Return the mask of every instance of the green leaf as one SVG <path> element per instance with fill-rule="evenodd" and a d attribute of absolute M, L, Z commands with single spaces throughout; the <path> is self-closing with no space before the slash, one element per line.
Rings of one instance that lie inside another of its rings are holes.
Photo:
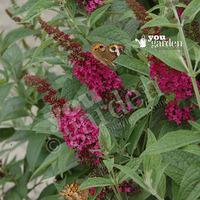
<path fill-rule="evenodd" d="M 70 149 L 67 153 L 68 154 L 63 153 L 65 154 L 60 154 L 60 156 L 58 158 L 57 162 L 52 165 L 52 170 L 53 168 L 54 174 L 55 176 L 59 174 L 60 174 L 62 178 L 64 173 L 65 172 L 71 169 L 72 168 L 76 167 L 78 165 L 78 161 L 75 156 L 74 150 Z M 59 152 L 59 148 L 58 146 L 58 150 Z M 66 143 L 65 144 L 66 146 Z"/>
<path fill-rule="evenodd" d="M 81 85 L 79 81 L 74 77 L 67 77 L 64 83 L 62 91 L 62 96 L 69 100 L 71 100 L 75 98 L 75 96 L 78 92 L 78 91 L 81 87 Z"/>
<path fill-rule="evenodd" d="M 168 19 L 162 16 L 156 16 L 156 17 L 146 23 L 140 28 L 142 29 L 150 27 L 155 27 L 156 25 L 156 27 L 160 26 L 163 27 L 167 27 L 176 28 L 177 26 L 176 24 L 172 24 L 171 21 L 170 23 Z"/>
<path fill-rule="evenodd" d="M 127 73 L 125 73 L 119 76 L 122 78 L 124 85 L 126 85 L 127 89 L 128 88 L 134 89 L 138 87 L 137 86 L 140 81 L 139 77 L 137 77 L 139 76 L 135 74 L 135 75 Z"/>
<path fill-rule="evenodd" d="M 131 18 L 126 24 L 124 28 L 124 30 L 128 33 L 131 38 L 134 38 L 137 32 L 139 26 L 139 22 L 135 19 Z"/>
<path fill-rule="evenodd" d="M 148 199 L 148 198 L 151 194 L 148 192 L 142 189 L 141 190 L 139 193 L 134 194 L 134 196 L 129 198 L 129 200 L 144 200 Z"/>
<path fill-rule="evenodd" d="M 15 16 L 23 13 L 27 11 L 35 4 L 35 0 L 28 0 L 28 1 L 21 6 L 22 7 L 17 8 L 15 12 Z"/>
<path fill-rule="evenodd" d="M 134 127 L 137 122 L 141 119 L 147 115 L 151 112 L 151 109 L 147 107 L 148 108 L 143 108 L 139 109 L 132 114 L 131 115 L 129 118 L 129 122 L 131 125 L 131 127 Z"/>
<path fill-rule="evenodd" d="M 42 190 L 38 199 L 41 199 L 39 200 L 43 199 L 47 199 L 51 196 L 55 194 L 57 194 L 58 191 L 55 184 L 53 183 L 49 185 Z"/>
<path fill-rule="evenodd" d="M 100 126 L 100 130 L 99 141 L 100 145 L 104 152 L 105 151 L 107 153 L 111 151 L 112 149 L 112 143 L 110 134 L 107 128 L 104 124 L 101 124 Z"/>
<path fill-rule="evenodd" d="M 2 53 L 10 46 L 15 42 L 28 36 L 33 35 L 36 33 L 36 32 L 27 28 L 23 28 L 25 27 L 21 28 L 15 29 L 7 33 L 8 34 L 4 37 L 0 52 Z"/>
<path fill-rule="evenodd" d="M 128 177 L 134 180 L 134 182 L 135 182 L 139 185 L 145 190 L 148 191 L 148 189 L 143 180 L 135 171 L 130 168 L 131 167 L 118 165 L 115 164 L 115 167 L 121 170 L 121 172 L 122 172 Z"/>
<path fill-rule="evenodd" d="M 10 92 L 11 88 L 12 88 L 13 84 L 10 83 L 6 84 L 0 85 L 0 106 L 4 101 L 6 97 L 7 97 Z"/>
<path fill-rule="evenodd" d="M 133 19 L 132 18 L 134 18 L 134 15 L 132 10 L 128 10 L 124 12 L 120 18 L 120 19 L 117 20 L 120 22 L 121 22 L 127 19 L 131 19 L 130 18 L 132 19 L 128 22 L 132 21 L 133 23 L 134 21 L 134 25 L 138 25 L 135 23 L 139 23 L 135 20 Z"/>
<path fill-rule="evenodd" d="M 129 167 L 125 166 L 117 165 L 114 166 L 119 169 L 124 173 L 130 178 L 134 180 L 134 182 L 135 182 L 142 188 L 146 191 L 150 193 L 156 197 L 161 200 L 163 200 L 163 197 L 162 199 L 154 188 L 152 188 L 152 185 L 147 185 L 141 177 L 134 171 Z"/>
<path fill-rule="evenodd" d="M 17 70 L 21 70 L 20 69 L 22 66 L 23 54 L 19 46 L 15 44 L 11 46 L 4 52 L 4 53 L 2 57 L 11 65 L 11 67 Z"/>
<path fill-rule="evenodd" d="M 72 0 L 68 0 L 65 5 L 69 10 L 70 14 L 73 16 L 75 16 L 77 12 L 77 8 L 78 6 L 76 1 Z M 64 19 L 66 16 L 65 14 Z"/>
<path fill-rule="evenodd" d="M 172 192 L 173 200 L 176 200 L 177 198 L 179 187 L 179 185 L 173 181 L 172 182 Z"/>
<path fill-rule="evenodd" d="M 35 62 L 37 62 L 38 58 L 40 58 L 40 57 L 44 50 L 45 49 L 49 46 L 50 46 L 51 43 L 52 45 L 52 39 L 50 39 L 52 38 L 48 39 L 44 41 L 42 41 L 40 46 L 36 48 L 33 54 L 30 62 L 31 64 Z"/>
<path fill-rule="evenodd" d="M 169 132 L 161 138 L 155 143 L 146 149 L 143 153 L 143 155 L 154 154 L 158 154 L 174 150 L 187 145 L 200 142 L 200 136 L 199 132 L 192 131 L 188 130 L 179 130 L 177 131 Z"/>
<path fill-rule="evenodd" d="M 180 150 L 177 150 L 173 151 L 162 154 L 163 160 L 165 164 L 166 162 L 167 167 L 165 171 L 166 174 L 173 180 L 178 184 L 180 184 L 182 180 L 182 178 L 186 171 L 190 166 L 200 166 L 200 157 L 190 153 Z"/>
<path fill-rule="evenodd" d="M 111 10 L 113 13 L 116 13 L 116 17 L 118 18 L 121 17 L 121 13 L 122 14 L 128 10 L 128 6 L 126 2 L 119 0 L 114 0 L 116 1 L 112 1 L 112 5 Z M 115 16 L 114 14 L 113 18 Z"/>
<path fill-rule="evenodd" d="M 117 118 L 118 116 L 116 117 L 110 113 L 105 113 L 104 118 L 105 116 L 105 119 L 101 118 L 103 119 L 98 118 L 101 120 L 106 121 L 106 126 L 109 131 L 110 135 L 113 140 L 112 141 L 114 144 L 114 137 L 124 137 L 124 134 L 128 128 L 129 126 L 130 128 L 130 126 L 126 118 Z"/>
<path fill-rule="evenodd" d="M 90 188 L 95 187 L 101 187 L 110 186 L 114 185 L 114 184 L 113 180 L 112 180 L 108 178 L 97 177 L 93 178 L 89 178 L 81 184 L 79 189 L 81 190 Z"/>
<path fill-rule="evenodd" d="M 135 149 L 137 148 L 138 142 L 143 132 L 148 120 L 146 119 L 148 119 L 146 116 L 145 118 L 139 121 L 135 126 L 133 131 L 130 136 L 128 140 L 129 146 L 128 145 L 128 150 L 131 155 L 133 154 Z"/>
<path fill-rule="evenodd" d="M 3 141 L 10 137 L 15 133 L 15 129 L 11 127 L 12 128 L 0 128 L 0 141 Z"/>
<path fill-rule="evenodd" d="M 143 164 L 144 172 L 148 172 L 150 171 L 160 164 L 161 160 L 161 156 L 159 155 L 146 155 L 145 157 L 144 155 Z M 148 138 L 146 148 L 150 147 L 152 145 L 157 141 L 153 133 L 149 130 L 148 131 Z"/>
<path fill-rule="evenodd" d="M 30 135 L 34 133 L 33 132 L 28 130 L 15 130 L 15 132 L 12 136 L 8 138 L 8 142 L 27 142 Z"/>
<path fill-rule="evenodd" d="M 197 144 L 191 144 L 193 145 L 189 145 L 183 148 L 183 152 L 184 151 L 194 154 L 198 156 L 200 156 L 200 146 Z"/>
<path fill-rule="evenodd" d="M 13 182 L 12 178 L 5 177 L 1 177 L 0 182 L 0 186 L 5 184 L 9 182 Z"/>
<path fill-rule="evenodd" d="M 129 167 L 130 168 L 134 171 L 137 171 L 140 166 L 140 165 L 142 161 L 142 159 L 140 158 L 131 158 L 127 164 L 125 166 Z M 117 177 L 118 182 L 121 183 L 127 179 L 128 178 L 130 177 L 128 176 L 121 171 L 120 171 Z"/>
<path fill-rule="evenodd" d="M 200 124 L 199 124 L 197 120 L 197 122 L 193 121 L 189 121 L 189 124 L 195 129 L 199 131 L 200 131 Z"/>
<path fill-rule="evenodd" d="M 36 134 L 32 134 L 29 138 L 29 141 L 27 149 L 27 161 L 29 165 L 30 170 L 33 171 L 35 169 L 36 163 L 40 154 L 42 147 L 46 138 L 46 135 L 39 134 L 35 133 Z"/>
<path fill-rule="evenodd" d="M 52 196 L 47 196 L 42 198 L 41 200 L 62 200 L 63 198 L 59 195 L 50 195 Z"/>
<path fill-rule="evenodd" d="M 39 1 L 35 1 L 35 2 L 27 11 L 27 13 L 25 17 L 22 21 L 23 22 L 28 22 L 33 19 L 33 18 L 37 16 L 43 11 L 46 9 L 54 7 L 56 5 L 53 0 L 37 0 Z"/>
<path fill-rule="evenodd" d="M 37 118 L 35 118 L 35 120 L 31 126 L 31 128 L 30 129 L 38 133 L 43 133 L 51 135 L 54 135 L 58 137 L 62 138 L 62 136 L 58 130 L 57 125 L 57 123 L 54 117 L 51 116 L 53 115 L 47 114 L 49 115 L 45 115 L 45 119 Z"/>
<path fill-rule="evenodd" d="M 151 80 L 148 78 L 144 76 L 141 76 L 140 78 L 144 88 L 144 91 L 149 103 L 153 101 L 154 101 L 156 96 L 160 96 L 162 95 L 160 91 L 158 90 L 160 89 L 157 89 L 156 85 L 153 80 Z"/>
<path fill-rule="evenodd" d="M 93 42 L 101 42 L 107 44 L 115 43 L 126 44 L 131 42 L 131 40 L 128 34 L 119 28 L 113 25 L 104 25 L 97 28 L 90 33 L 87 39 Z"/>
<path fill-rule="evenodd" d="M 14 179 L 18 181 L 20 179 L 21 179 L 23 174 L 21 166 L 23 162 L 23 160 L 18 160 L 18 161 L 14 158 L 13 160 L 6 165 L 6 169 L 9 171 L 9 175 L 14 178 Z"/>
<path fill-rule="evenodd" d="M 182 15 L 181 18 L 183 18 L 185 23 L 189 23 L 193 21 L 195 17 L 198 13 L 200 10 L 200 1 L 198 0 L 192 0 L 187 6 Z"/>
<path fill-rule="evenodd" d="M 186 200 L 192 200 L 190 199 L 195 200 L 199 199 L 200 195 L 200 191 L 199 193 L 200 189 L 200 184 L 198 181 L 198 183 L 193 189 L 193 190 L 187 198 Z"/>
<path fill-rule="evenodd" d="M 158 172 L 157 172 L 155 188 L 156 188 L 157 192 L 158 193 L 160 197 L 164 199 L 166 194 L 167 186 L 167 182 L 166 177 L 164 173 L 165 169 L 165 166 L 162 166 Z"/>
<path fill-rule="evenodd" d="M 166 64 L 175 69 L 179 71 L 186 72 L 187 72 L 184 66 L 182 55 L 181 56 L 180 51 L 176 50 L 170 50 L 158 49 L 160 50 L 153 48 L 148 47 L 143 49 L 149 53 L 149 54 L 153 55 L 162 61 Z"/>
<path fill-rule="evenodd" d="M 160 13 L 163 15 L 164 15 L 166 10 L 165 11 L 166 5 L 165 7 L 166 0 L 158 0 L 160 9 Z"/>
<path fill-rule="evenodd" d="M 22 69 L 21 71 L 23 64 L 22 65 L 23 58 L 23 54 L 21 49 L 18 44 L 13 44 L 13 45 L 6 49 L 3 54 L 1 58 L 1 61 L 3 61 L 4 69 L 5 69 L 11 72 L 12 76 L 11 77 L 11 74 L 9 78 L 13 78 L 16 82 L 18 80 L 16 79 L 21 79 L 22 73 Z"/>
<path fill-rule="evenodd" d="M 74 165 L 71 165 L 74 161 L 73 162 L 74 156 L 73 150 L 71 150 L 67 147 L 65 143 L 62 143 L 57 149 L 55 152 L 50 153 L 44 161 L 36 170 L 33 174 L 31 178 L 31 180 L 44 173 L 47 169 L 48 168 L 54 164 L 54 168 L 56 164 L 58 166 L 58 162 L 60 163 L 59 159 L 60 159 L 64 162 L 62 163 L 67 166 L 68 164 L 70 167 L 74 167 Z M 62 173 L 59 168 L 60 167 L 57 167 L 55 171 L 56 171 L 56 174 Z M 63 161 L 64 159 L 63 157 L 67 158 L 65 159 L 67 160 Z"/>
<path fill-rule="evenodd" d="M 31 174 L 30 173 L 28 170 L 25 170 L 22 176 L 17 180 L 16 185 L 17 188 L 16 188 L 21 197 L 21 199 L 24 199 L 27 195 L 28 192 L 27 183 L 29 180 Z"/>
<path fill-rule="evenodd" d="M 3 121 L 14 119 L 21 117 L 27 116 L 28 114 L 25 104 L 25 100 L 20 97 L 11 97 L 13 98 L 9 98 L 4 104 L 3 107 L 0 107 L 0 119 L 1 123 Z"/>
<path fill-rule="evenodd" d="M 105 165 L 108 170 L 109 174 L 112 170 L 114 165 L 114 158 L 110 158 L 112 159 L 103 160 L 103 161 Z"/>
<path fill-rule="evenodd" d="M 4 198 L 4 200 L 11 200 L 9 199 L 21 200 L 22 198 L 19 193 L 18 189 L 15 185 L 15 187 L 12 187 L 12 189 L 8 190 L 5 195 Z"/>
<path fill-rule="evenodd" d="M 88 23 L 91 28 L 94 24 L 95 26 L 95 24 L 105 13 L 111 5 L 112 4 L 107 4 L 97 9 L 93 12 L 92 13 L 89 18 L 89 19 Z"/>
<path fill-rule="evenodd" d="M 58 175 L 62 178 L 64 178 L 64 173 L 70 170 L 73 170 L 79 164 L 77 159 L 76 158 L 73 150 L 71 149 L 67 154 L 63 154 L 59 156 L 57 160 L 56 160 L 47 168 L 43 174 L 44 179 L 46 179 L 54 177 Z M 86 171 L 83 171 L 83 175 L 84 173 Z M 58 149 L 59 149 L 59 147 L 55 148 Z"/>
<path fill-rule="evenodd" d="M 178 192 L 177 199 L 175 200 L 197 200 L 200 196 L 200 167 L 198 166 L 190 166 L 185 173 L 181 182 L 179 191 Z"/>
<path fill-rule="evenodd" d="M 147 181 L 148 179 L 150 183 L 155 190 L 158 191 L 157 193 L 164 198 L 166 189 L 166 179 L 164 173 L 166 166 L 165 164 L 162 164 L 161 155 L 157 154 L 155 155 L 148 155 L 144 156 L 143 161 L 143 163 L 144 175 Z M 157 141 L 153 133 L 149 130 L 148 131 L 148 137 L 147 144 L 147 148 L 153 144 Z"/>
<path fill-rule="evenodd" d="M 149 69 L 148 65 L 141 61 L 133 57 L 130 57 L 126 55 L 122 55 L 118 57 L 114 62 L 119 65 L 124 66 L 124 67 L 136 72 L 140 73 L 138 74 L 147 75 L 148 77 L 149 73 Z"/>

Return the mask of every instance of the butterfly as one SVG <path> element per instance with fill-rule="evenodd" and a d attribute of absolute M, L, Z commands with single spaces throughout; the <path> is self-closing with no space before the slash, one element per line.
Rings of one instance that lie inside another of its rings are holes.
<path fill-rule="evenodd" d="M 125 47 L 121 44 L 113 44 L 107 45 L 100 43 L 94 43 L 91 47 L 91 51 L 94 57 L 101 62 L 106 65 L 112 66 L 116 66 L 115 65 L 113 62 L 125 49 Z"/>
<path fill-rule="evenodd" d="M 60 195 L 64 197 L 67 200 L 88 200 L 89 191 L 87 190 L 79 190 L 79 185 L 75 183 L 73 183 L 69 185 L 66 185 L 62 191 L 61 190 Z"/>

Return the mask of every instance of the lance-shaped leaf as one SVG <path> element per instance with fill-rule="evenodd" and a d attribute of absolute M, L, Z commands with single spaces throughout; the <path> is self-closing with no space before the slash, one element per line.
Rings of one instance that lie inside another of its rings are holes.
<path fill-rule="evenodd" d="M 174 150 L 191 144 L 200 142 L 200 133 L 196 131 L 184 130 L 180 130 L 176 131 L 170 132 L 165 135 L 156 142 L 150 146 L 144 151 L 143 155 L 152 154 L 158 154 Z"/>

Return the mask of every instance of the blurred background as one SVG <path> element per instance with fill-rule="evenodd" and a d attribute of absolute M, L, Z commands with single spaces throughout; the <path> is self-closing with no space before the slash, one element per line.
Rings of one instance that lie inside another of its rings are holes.
<path fill-rule="evenodd" d="M 15 22 L 6 14 L 5 9 L 9 7 L 10 3 L 10 1 L 8 0 L 0 0 L 0 20 L 1 18 L 0 23 L 0 29 L 1 33 L 3 31 L 7 31 L 12 29 L 16 27 L 17 26 L 16 23 L 17 22 Z M 27 1 L 23 0 L 18 0 L 19 4 L 22 4 Z"/>
<path fill-rule="evenodd" d="M 7 160 L 8 162 L 15 158 L 18 160 L 23 159 L 26 153 L 27 144 L 19 145 L 18 146 L 16 141 L 16 143 L 12 142 L 8 143 L 3 143 L 5 142 L 0 141 L 0 161 L 4 161 Z M 9 17 L 5 11 L 6 9 L 10 7 L 11 4 L 9 0 L 0 0 L 0 33 L 3 32 L 8 32 L 13 29 L 14 29 L 18 26 L 15 21 L 14 21 Z M 33 199 L 37 199 L 38 195 L 43 188 L 51 182 L 51 180 L 46 180 L 46 181 L 38 185 L 38 186 L 33 192 L 29 194 L 30 199 L 35 200 Z M 3 200 L 2 194 L 3 190 L 4 192 L 10 188 L 11 186 L 12 188 L 12 184 L 7 184 L 6 187 L 3 188 L 2 189 L 0 185 L 0 200 Z M 28 44 L 34 46 L 37 41 L 33 38 L 29 37 L 31 38 L 28 38 Z M 17 2 L 19 6 L 25 3 L 27 1 L 25 0 L 17 0 Z M 15 146 L 16 146 L 15 151 L 6 151 L 4 154 L 4 150 L 6 150 L 14 146 Z M 0 69 L 2 69 L 2 66 L 0 62 Z M 48 16 L 52 14 L 47 13 L 46 15 Z M 40 178 L 36 181 L 39 182 L 40 182 Z M 0 126 L 1 128 L 1 123 Z"/>

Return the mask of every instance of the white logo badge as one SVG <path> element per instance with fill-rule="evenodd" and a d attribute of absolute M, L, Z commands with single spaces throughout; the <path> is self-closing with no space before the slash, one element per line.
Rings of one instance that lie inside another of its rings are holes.
<path fill-rule="evenodd" d="M 136 39 L 134 40 L 139 43 L 140 48 L 145 48 L 147 45 L 147 41 L 144 35 L 143 35 L 141 39 L 140 40 Z"/>

